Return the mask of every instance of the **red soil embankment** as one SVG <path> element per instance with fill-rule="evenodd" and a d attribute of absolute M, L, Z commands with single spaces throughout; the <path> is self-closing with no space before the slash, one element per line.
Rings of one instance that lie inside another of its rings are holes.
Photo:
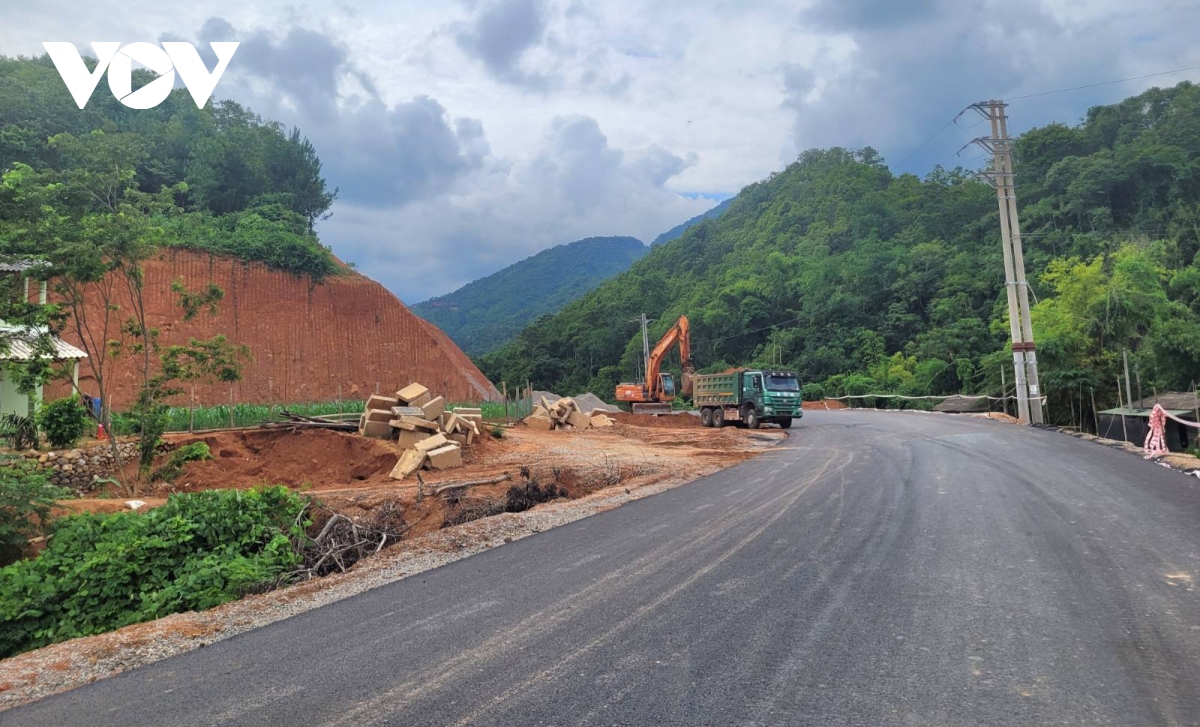
<path fill-rule="evenodd" d="M 463 352 L 437 327 L 417 317 L 394 295 L 378 283 L 350 270 L 319 283 L 257 263 L 177 248 L 165 248 L 144 265 L 149 326 L 160 328 L 163 344 L 186 343 L 188 339 L 224 334 L 230 341 L 248 345 L 254 360 L 247 363 L 241 381 L 233 385 L 233 400 L 248 403 L 295 402 L 363 398 L 377 390 L 387 393 L 416 380 L 451 400 L 483 400 L 500 394 Z M 182 322 L 177 295 L 169 289 L 176 278 L 193 292 L 212 282 L 224 289 L 224 298 L 215 317 L 203 311 L 191 321 Z M 136 396 L 137 376 L 131 359 L 109 362 L 110 397 L 117 408 L 127 407 Z M 227 384 L 196 385 L 197 404 L 228 404 L 231 395 Z M 104 308 L 98 295 L 88 306 L 87 315 L 97 341 L 103 340 L 97 329 Z M 112 338 L 131 309 L 127 297 L 117 296 L 120 313 L 111 317 Z M 80 367 L 82 390 L 96 394 L 89 364 L 85 360 Z M 77 346 L 81 342 L 72 322 L 62 337 Z M 48 394 L 52 397 L 66 395 L 68 387 L 57 383 Z M 176 403 L 186 404 L 186 396 L 179 396 Z"/>

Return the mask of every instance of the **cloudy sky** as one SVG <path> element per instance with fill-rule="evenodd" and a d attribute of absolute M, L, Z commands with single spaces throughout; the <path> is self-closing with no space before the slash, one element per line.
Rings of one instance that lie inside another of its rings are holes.
<path fill-rule="evenodd" d="M 593 235 L 631 235 L 648 240 L 792 161 L 803 148 L 874 145 L 898 170 L 923 174 L 936 164 L 978 166 L 978 152 L 953 153 L 981 131 L 968 116 L 913 152 L 967 104 L 1200 65 L 1200 4 L 1192 0 L 792 0 L 591 0 L 336 0 L 314 3 L 256 0 L 174 3 L 114 0 L 7 2 L 0 9 L 0 54 L 41 54 L 41 41 L 142 41 L 173 40 L 242 42 L 215 96 L 240 100 L 262 115 L 299 127 L 317 145 L 328 178 L 342 193 L 319 233 L 335 252 L 410 302 L 441 294 L 547 247 Z M 1151 86 L 1200 79 L 1200 70 L 1014 101 L 1010 109 L 1015 131 L 1052 121 L 1077 122 L 1091 105 L 1111 102 Z"/>

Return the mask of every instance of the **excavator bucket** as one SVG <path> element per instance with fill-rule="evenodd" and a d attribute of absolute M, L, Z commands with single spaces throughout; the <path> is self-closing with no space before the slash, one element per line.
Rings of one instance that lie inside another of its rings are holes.
<path fill-rule="evenodd" d="M 633 403 L 631 407 L 633 414 L 640 414 L 667 415 L 672 414 L 672 405 L 669 403 Z"/>
<path fill-rule="evenodd" d="M 683 370 L 681 377 L 681 386 L 680 391 L 682 395 L 691 398 L 693 391 L 693 386 L 694 370 L 688 367 Z"/>

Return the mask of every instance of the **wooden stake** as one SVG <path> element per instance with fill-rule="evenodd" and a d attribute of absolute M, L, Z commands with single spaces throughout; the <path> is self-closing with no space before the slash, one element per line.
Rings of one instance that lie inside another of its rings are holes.
<path fill-rule="evenodd" d="M 194 420 L 195 398 L 195 386 L 192 384 L 189 405 L 189 422 L 188 429 L 189 433 L 194 432 Z"/>
<path fill-rule="evenodd" d="M 234 398 L 233 385 L 230 383 L 229 392 L 229 424 L 231 429 L 235 428 L 234 417 Z"/>

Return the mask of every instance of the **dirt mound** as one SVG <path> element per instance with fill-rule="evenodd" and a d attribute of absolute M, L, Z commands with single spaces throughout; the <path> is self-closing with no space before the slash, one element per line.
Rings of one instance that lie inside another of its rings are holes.
<path fill-rule="evenodd" d="M 320 283 L 255 263 L 177 248 L 165 248 L 144 265 L 149 325 L 160 329 L 163 344 L 186 343 L 189 338 L 206 338 L 219 333 L 250 348 L 253 359 L 244 368 L 242 381 L 233 385 L 234 400 L 247 403 L 294 402 L 362 398 L 378 390 L 389 392 L 412 381 L 423 381 L 433 393 L 454 401 L 498 399 L 500 394 L 471 361 L 441 330 L 412 314 L 400 300 L 381 285 L 349 269 Z M 201 315 L 188 322 L 180 322 L 177 296 L 169 289 L 176 278 L 193 290 L 212 281 L 225 291 L 217 316 Z M 136 398 L 135 358 L 126 357 L 109 363 L 110 396 L 118 408 L 125 408 Z M 229 385 L 196 386 L 196 396 L 199 404 L 222 404 L 230 402 Z M 82 390 L 92 392 L 89 367 L 85 361 L 80 368 Z M 50 387 L 49 397 L 67 396 L 69 383 Z M 87 308 L 93 322 L 103 313 L 99 299 Z M 70 325 L 62 336 L 72 344 L 80 345 Z M 128 301 L 119 299 L 114 302 L 129 311 Z M 184 395 L 176 403 L 186 403 Z"/>
<path fill-rule="evenodd" d="M 191 491 L 221 488 L 243 489 L 263 484 L 282 484 L 297 488 L 309 486 L 318 489 L 329 486 L 368 483 L 387 484 L 390 480 L 389 473 L 398 459 L 398 453 L 385 441 L 329 430 L 312 430 L 293 433 L 285 430 L 245 430 L 178 439 L 180 445 L 204 440 L 213 455 L 213 460 L 189 463 L 174 484 L 177 491 Z"/>
<path fill-rule="evenodd" d="M 685 412 L 668 415 L 659 416 L 648 414 L 635 414 L 623 412 L 618 412 L 611 415 L 618 423 L 651 428 L 697 428 L 702 427 L 699 417 Z"/>
<path fill-rule="evenodd" d="M 597 410 L 605 412 L 617 412 L 622 411 L 617 407 L 607 403 L 591 392 L 587 392 L 571 398 L 579 405 L 580 410 L 587 413 Z M 540 402 L 542 397 L 552 404 L 563 398 L 551 392 L 543 391 L 534 391 L 532 397 L 535 404 Z"/>
<path fill-rule="evenodd" d="M 844 402 L 835 400 L 826 399 L 817 401 L 804 401 L 801 407 L 805 410 L 838 410 L 848 408 Z"/>

